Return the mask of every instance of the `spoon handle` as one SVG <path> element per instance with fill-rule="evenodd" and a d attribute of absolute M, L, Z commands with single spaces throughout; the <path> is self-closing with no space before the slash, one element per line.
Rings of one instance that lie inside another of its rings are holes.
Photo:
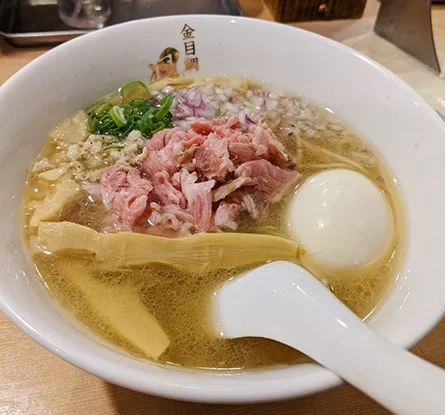
<path fill-rule="evenodd" d="M 417 357 L 409 352 L 377 335 L 342 303 L 323 285 L 306 270 L 292 263 L 280 261 L 265 265 L 225 285 L 218 294 L 219 330 L 224 336 L 233 338 L 237 337 L 254 336 L 274 339 L 301 351 L 318 362 L 398 415 L 445 415 L 445 371 Z"/>
<path fill-rule="evenodd" d="M 344 365 L 333 356 L 332 359 L 326 359 L 325 363 L 320 362 L 351 384 L 371 397 L 396 414 L 405 415 L 416 415 L 445 414 L 445 370 L 423 360 L 411 353 L 377 335 L 366 328 L 361 330 L 360 334 L 353 339 L 346 334 L 344 338 L 348 344 L 344 351 L 339 350 L 340 353 L 348 353 L 348 364 Z M 339 328 L 339 335 L 343 336 L 344 331 Z"/>

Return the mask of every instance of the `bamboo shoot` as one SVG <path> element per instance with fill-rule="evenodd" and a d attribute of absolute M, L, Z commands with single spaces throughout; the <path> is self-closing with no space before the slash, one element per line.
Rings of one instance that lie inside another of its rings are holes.
<path fill-rule="evenodd" d="M 74 181 L 70 179 L 67 179 L 56 185 L 53 193 L 45 197 L 41 203 L 37 205 L 33 213 L 29 224 L 32 229 L 38 226 L 40 222 L 57 219 L 57 217 L 66 204 L 79 192 L 79 185 Z"/>
<path fill-rule="evenodd" d="M 106 234 L 97 232 L 87 227 L 69 222 L 42 222 L 38 229 L 38 245 L 46 251 L 57 252 L 69 250 L 80 251 L 87 251 L 95 254 L 98 261 L 102 262 L 108 269 L 119 268 L 125 268 L 153 263 L 167 264 L 187 271 L 206 272 L 221 268 L 232 268 L 272 260 L 283 260 L 296 261 L 298 253 L 298 244 L 294 241 L 275 236 L 260 234 L 226 233 L 201 233 L 193 236 L 180 238 L 167 238 L 138 233 L 124 232 Z"/>
<path fill-rule="evenodd" d="M 148 357 L 157 359 L 169 345 L 169 339 L 157 321 L 140 301 L 139 296 L 135 287 L 129 286 L 116 288 L 95 280 L 87 267 L 73 260 L 68 267 L 64 266 L 60 271 L 62 275 L 75 285 L 103 321 L 117 333 L 139 349 Z"/>

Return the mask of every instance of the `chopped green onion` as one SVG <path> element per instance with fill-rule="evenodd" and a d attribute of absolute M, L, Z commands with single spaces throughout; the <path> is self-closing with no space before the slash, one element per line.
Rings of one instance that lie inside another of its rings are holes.
<path fill-rule="evenodd" d="M 116 105 L 118 105 L 122 103 L 122 99 L 121 96 L 118 91 L 116 91 L 114 92 L 108 96 L 107 101 L 111 106 Z"/>
<path fill-rule="evenodd" d="M 108 102 L 101 100 L 100 100 L 89 107 L 86 111 L 88 114 L 93 112 L 97 115 L 99 115 L 104 111 L 110 108 L 111 106 Z"/>
<path fill-rule="evenodd" d="M 165 124 L 161 122 L 157 124 L 155 125 L 157 125 L 155 129 L 152 132 L 153 134 L 162 130 L 165 128 Z"/>
<path fill-rule="evenodd" d="M 132 81 L 122 85 L 119 89 L 119 93 L 124 103 L 125 102 L 129 102 L 139 98 L 140 99 L 145 99 L 145 100 L 149 98 L 149 94 L 148 90 L 146 86 L 143 82 L 139 81 Z"/>
<path fill-rule="evenodd" d="M 138 130 L 146 137 L 150 137 L 155 133 L 171 125 L 173 117 L 170 111 L 174 98 L 173 96 L 169 95 L 164 96 L 159 102 L 154 104 L 149 101 L 150 97 L 146 85 L 139 81 L 135 81 L 122 86 L 119 90 L 119 95 L 113 94 L 104 100 L 100 101 L 87 108 L 89 133 L 100 134 L 115 137 L 119 140 L 126 138 L 131 131 Z M 130 100 L 131 96 L 136 98 Z"/>
<path fill-rule="evenodd" d="M 96 117 L 91 117 L 91 115 L 88 119 L 88 127 L 89 131 L 94 131 L 96 130 L 98 125 L 98 121 Z"/>
<path fill-rule="evenodd" d="M 156 120 L 160 120 L 165 117 L 166 114 L 168 113 L 173 102 L 173 96 L 171 95 L 167 95 L 163 97 L 159 103 L 160 108 L 156 115 Z"/>
<path fill-rule="evenodd" d="M 120 107 L 116 105 L 109 110 L 110 115 L 114 122 L 118 127 L 122 127 L 126 125 L 127 121 L 126 117 L 125 117 L 123 108 Z"/>

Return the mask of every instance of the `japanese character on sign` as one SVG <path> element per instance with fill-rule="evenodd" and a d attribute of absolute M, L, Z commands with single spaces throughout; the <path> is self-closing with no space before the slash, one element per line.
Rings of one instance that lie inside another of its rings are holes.
<path fill-rule="evenodd" d="M 186 55 L 195 55 L 195 42 L 193 41 L 186 41 L 184 42 L 185 50 Z"/>
<path fill-rule="evenodd" d="M 198 57 L 186 57 L 184 61 L 185 69 L 187 71 L 193 71 L 191 70 L 198 71 L 199 69 L 199 62 Z"/>
<path fill-rule="evenodd" d="M 192 39 L 193 37 L 193 33 L 195 30 L 189 26 L 190 25 L 185 24 L 181 32 L 182 35 L 184 40 L 187 39 Z"/>

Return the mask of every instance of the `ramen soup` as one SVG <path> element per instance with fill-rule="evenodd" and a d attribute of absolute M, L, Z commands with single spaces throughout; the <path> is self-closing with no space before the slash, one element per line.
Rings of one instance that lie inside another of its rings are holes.
<path fill-rule="evenodd" d="M 211 295 L 227 280 L 268 261 L 279 260 L 293 261 L 310 269 L 338 298 L 363 319 L 371 314 L 395 279 L 401 254 L 400 243 L 403 224 L 397 190 L 386 166 L 366 143 L 329 111 L 301 97 L 283 92 L 243 77 L 188 78 L 180 77 L 149 84 L 139 81 L 130 82 L 86 109 L 78 111 L 51 131 L 43 149 L 31 165 L 23 196 L 23 224 L 25 245 L 45 286 L 49 292 L 65 309 L 90 330 L 133 356 L 170 364 L 197 368 L 244 369 L 299 362 L 305 357 L 282 344 L 260 338 L 224 339 L 217 336 L 212 322 Z M 368 263 L 340 268 L 320 264 L 289 226 L 289 204 L 304 184 L 318 173 L 336 169 L 356 172 L 371 183 L 385 199 L 391 213 L 391 242 L 383 254 Z"/>

